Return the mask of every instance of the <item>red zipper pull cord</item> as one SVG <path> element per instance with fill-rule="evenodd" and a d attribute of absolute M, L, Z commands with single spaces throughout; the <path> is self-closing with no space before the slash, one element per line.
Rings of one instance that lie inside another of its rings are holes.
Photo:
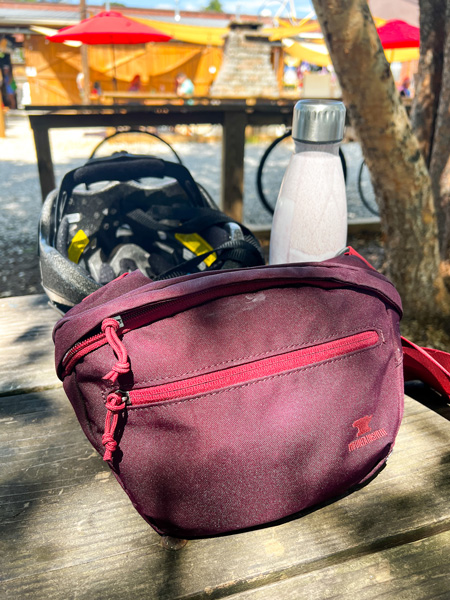
<path fill-rule="evenodd" d="M 128 373 L 130 369 L 127 352 L 122 342 L 116 333 L 121 325 L 115 318 L 107 318 L 102 323 L 101 331 L 105 334 L 107 342 L 112 348 L 118 359 L 118 360 L 112 368 L 110 372 L 103 377 L 104 380 L 111 380 L 114 384 L 121 373 L 122 374 Z"/>
<path fill-rule="evenodd" d="M 344 253 L 346 255 L 355 256 L 362 260 L 365 264 L 373 270 L 376 270 L 367 260 L 352 247 L 350 246 L 349 245 Z"/>
<path fill-rule="evenodd" d="M 117 447 L 117 442 L 114 438 L 114 435 L 118 420 L 118 413 L 124 409 L 127 403 L 123 399 L 119 393 L 110 393 L 107 398 L 106 404 L 107 411 L 105 421 L 104 433 L 102 437 L 102 442 L 105 447 L 105 452 L 103 456 L 103 461 L 111 461 L 113 454 Z"/>

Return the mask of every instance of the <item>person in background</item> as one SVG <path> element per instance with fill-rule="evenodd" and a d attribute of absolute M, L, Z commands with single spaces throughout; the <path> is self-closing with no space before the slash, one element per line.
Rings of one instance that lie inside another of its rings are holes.
<path fill-rule="evenodd" d="M 128 89 L 129 92 L 140 92 L 141 90 L 141 79 L 139 74 L 138 74 L 133 77 L 133 78 Z"/>
<path fill-rule="evenodd" d="M 76 77 L 76 83 L 78 91 L 78 92 L 82 101 L 83 101 L 84 97 L 84 74 L 81 72 L 79 72 Z"/>
<path fill-rule="evenodd" d="M 179 73 L 176 78 L 176 94 L 179 96 L 192 96 L 194 93 L 194 86 L 193 82 L 189 79 L 185 73 Z"/>
<path fill-rule="evenodd" d="M 408 99 L 411 95 L 410 89 L 410 80 L 407 76 L 402 82 L 402 84 L 400 90 L 400 95 L 403 97 L 408 97 Z"/>
<path fill-rule="evenodd" d="M 17 87 L 10 68 L 7 64 L 3 68 L 3 83 L 5 90 L 6 97 L 9 108 L 13 109 L 17 109 L 16 92 Z"/>
<path fill-rule="evenodd" d="M 93 87 L 91 91 L 91 94 L 95 96 L 101 96 L 102 92 L 102 90 L 101 85 L 99 81 L 95 81 L 93 85 Z"/>

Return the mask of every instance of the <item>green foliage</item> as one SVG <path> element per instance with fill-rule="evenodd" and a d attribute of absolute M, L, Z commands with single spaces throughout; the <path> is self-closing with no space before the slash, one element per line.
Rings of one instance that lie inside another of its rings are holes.
<path fill-rule="evenodd" d="M 210 2 L 204 8 L 205 11 L 208 11 L 222 13 L 224 12 L 220 0 L 210 0 Z"/>

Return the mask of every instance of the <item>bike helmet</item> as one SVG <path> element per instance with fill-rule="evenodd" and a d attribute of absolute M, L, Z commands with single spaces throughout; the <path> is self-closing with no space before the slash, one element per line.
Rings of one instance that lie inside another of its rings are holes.
<path fill-rule="evenodd" d="M 42 208 L 39 231 L 39 251 L 42 285 L 52 304 L 61 311 L 65 312 L 95 290 L 124 273 L 138 269 L 152 280 L 161 279 L 207 270 L 255 266 L 265 264 L 260 244 L 248 229 L 220 211 L 206 192 L 195 182 L 190 173 L 183 165 L 157 158 L 120 152 L 109 157 L 90 160 L 83 166 L 69 172 L 64 176 L 60 188 L 49 193 Z"/>

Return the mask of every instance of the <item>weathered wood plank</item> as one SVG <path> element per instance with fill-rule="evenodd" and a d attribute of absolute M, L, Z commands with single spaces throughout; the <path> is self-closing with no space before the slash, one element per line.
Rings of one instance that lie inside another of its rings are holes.
<path fill-rule="evenodd" d="M 285 600 L 347 600 L 352 597 L 361 600 L 424 600 L 434 599 L 447 600 L 450 596 L 450 575 L 448 551 L 450 547 L 450 531 L 423 540 L 352 560 L 307 574 L 294 577 L 286 581 L 243 593 L 239 595 L 239 600 L 272 600 L 281 598 Z"/>
<path fill-rule="evenodd" d="M 2 358 L 2 367 L 0 371 L 0 395 L 25 390 L 42 389 L 61 385 L 55 374 L 53 354 L 54 347 L 51 336 L 52 329 L 58 318 L 58 313 L 50 308 L 44 295 L 33 295 L 0 299 L 0 354 Z"/>
<path fill-rule="evenodd" d="M 224 114 L 222 149 L 222 158 L 221 209 L 226 213 L 238 221 L 242 221 L 243 217 L 244 167 L 245 127 L 246 129 L 247 119 L 245 113 L 230 113 Z"/>
<path fill-rule="evenodd" d="M 125 494 L 83 436 L 62 389 L 1 398 L 0 460 L 2 465 L 0 496 L 0 552 L 2 557 L 0 595 L 5 598 L 40 598 L 53 599 L 106 597 L 111 600 L 127 597 L 140 599 L 217 598 L 238 594 L 283 580 L 328 569 L 331 578 L 336 566 L 382 550 L 408 544 L 413 552 L 414 542 L 450 529 L 450 479 L 448 474 L 450 425 L 447 420 L 407 398 L 406 413 L 395 450 L 386 469 L 364 489 L 302 518 L 269 528 L 220 538 L 192 541 L 178 553 L 165 550 L 159 545 L 159 538 L 136 513 Z M 442 553 L 449 554 L 450 546 L 446 537 Z M 273 597 L 285 598 L 277 592 Z"/>
<path fill-rule="evenodd" d="M 35 128 L 33 131 L 36 150 L 37 162 L 42 198 L 44 201 L 48 194 L 56 187 L 49 135 L 48 129 L 44 128 Z"/>

